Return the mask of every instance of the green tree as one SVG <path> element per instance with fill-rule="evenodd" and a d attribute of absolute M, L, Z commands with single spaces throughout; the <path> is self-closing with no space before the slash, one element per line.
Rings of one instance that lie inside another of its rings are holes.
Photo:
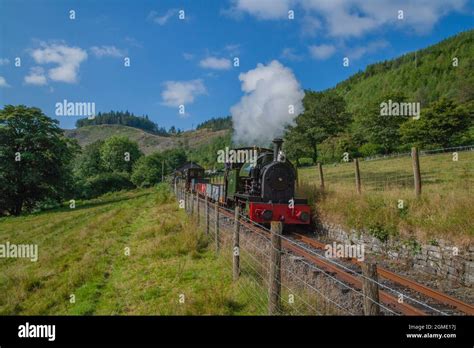
<path fill-rule="evenodd" d="M 310 150 L 307 146 L 306 142 L 304 139 L 293 126 L 289 126 L 285 135 L 285 141 L 283 144 L 283 148 L 287 157 L 294 162 L 294 164 L 298 167 L 301 165 L 300 160 L 302 158 L 309 157 L 313 156 Z"/>
<path fill-rule="evenodd" d="M 392 104 L 405 102 L 405 96 L 401 93 L 387 93 L 381 97 L 374 100 L 366 105 L 363 112 L 356 114 L 355 121 L 353 126 L 354 138 L 363 140 L 361 142 L 373 144 L 373 148 L 377 148 L 382 153 L 390 153 L 397 149 L 401 144 L 400 125 L 408 120 L 408 116 L 384 115 L 381 114 L 382 104 L 392 102 Z"/>
<path fill-rule="evenodd" d="M 106 171 L 105 167 L 101 159 L 100 153 L 100 149 L 104 143 L 102 139 L 85 146 L 81 154 L 78 158 L 76 164 L 76 175 L 79 179 L 84 178 L 90 177 L 102 173 Z"/>
<path fill-rule="evenodd" d="M 99 196 L 108 192 L 112 192 L 116 191 L 132 189 L 134 186 L 132 182 L 131 182 L 127 173 L 112 172 L 106 172 L 87 178 L 82 185 L 81 196 L 85 198 L 91 198 Z"/>
<path fill-rule="evenodd" d="M 212 130 L 215 131 L 226 129 L 232 129 L 232 119 L 231 115 L 226 117 L 222 117 L 212 118 L 202 123 L 198 124 L 196 128 L 197 130 L 207 128 Z"/>
<path fill-rule="evenodd" d="M 187 159 L 186 153 L 185 153 L 184 149 L 180 148 L 175 148 L 177 149 L 171 149 L 161 152 L 161 156 L 163 157 L 165 165 L 165 175 L 169 174 L 177 168 L 181 166 L 186 163 Z"/>
<path fill-rule="evenodd" d="M 160 182 L 162 177 L 162 166 L 164 160 L 160 153 L 155 153 L 150 155 L 141 157 L 134 166 L 133 172 L 131 176 L 131 180 L 136 186 L 141 187 L 148 187 Z"/>
<path fill-rule="evenodd" d="M 32 107 L 7 105 L 0 112 L 0 212 L 8 212 L 13 215 L 19 215 L 23 209 L 30 209 L 43 200 L 53 200 L 60 201 L 72 190 L 72 171 L 70 165 L 78 149 L 78 145 L 71 140 L 64 137 L 63 132 L 58 126 L 58 122 L 46 116 L 40 109 Z"/>
<path fill-rule="evenodd" d="M 134 166 L 131 178 L 132 182 L 137 186 L 142 187 L 146 187 L 154 185 L 162 181 L 162 177 L 170 174 L 177 168 L 184 164 L 187 159 L 184 150 L 180 149 L 171 149 L 158 153 L 154 153 L 150 155 L 141 157 Z"/>
<path fill-rule="evenodd" d="M 452 100 L 443 99 L 432 104 L 421 112 L 420 119 L 408 121 L 401 126 L 401 132 L 403 141 L 411 145 L 426 148 L 448 147 L 461 145 L 461 139 L 468 134 L 469 128 L 473 126 L 474 112 L 473 104 L 468 104 L 463 106 L 459 106 Z"/>
<path fill-rule="evenodd" d="M 189 148 L 187 152 L 187 156 L 190 161 L 196 162 L 205 167 L 210 168 L 214 167 L 218 168 L 222 168 L 223 164 L 217 162 L 217 152 L 220 150 L 224 150 L 226 146 L 231 147 L 231 134 L 227 134 L 227 135 L 215 138 L 211 141 L 196 148 Z"/>
<path fill-rule="evenodd" d="M 319 156 L 321 161 L 328 163 L 335 162 L 339 162 L 343 159 L 344 153 L 348 153 L 351 159 L 358 155 L 357 146 L 352 137 L 350 133 L 342 133 L 335 136 L 331 137 L 327 139 L 319 145 Z"/>
<path fill-rule="evenodd" d="M 136 128 L 144 130 L 151 133 L 163 136 L 169 135 L 164 127 L 160 127 L 156 124 L 149 120 L 148 115 L 140 116 L 135 116 L 134 114 L 127 111 L 126 112 L 118 111 L 109 111 L 111 112 L 103 113 L 99 112 L 96 117 L 91 119 L 85 118 L 77 120 L 76 125 L 77 128 L 94 125 L 109 124 L 117 124 Z"/>
<path fill-rule="evenodd" d="M 100 148 L 100 157 L 106 170 L 113 172 L 121 172 L 132 173 L 133 164 L 142 156 L 142 154 L 137 143 L 128 139 L 126 136 L 113 136 L 106 140 L 104 144 Z"/>
<path fill-rule="evenodd" d="M 337 134 L 345 130 L 349 125 L 351 121 L 351 115 L 346 110 L 346 105 L 344 99 L 332 91 L 320 92 L 315 92 L 307 91 L 303 100 L 305 111 L 296 118 L 296 125 L 290 129 L 287 139 L 291 143 L 292 139 L 299 139 L 299 145 L 294 145 L 301 151 L 309 151 L 314 162 L 318 160 L 318 145 L 328 138 Z M 286 145 L 291 148 L 295 143 Z"/>

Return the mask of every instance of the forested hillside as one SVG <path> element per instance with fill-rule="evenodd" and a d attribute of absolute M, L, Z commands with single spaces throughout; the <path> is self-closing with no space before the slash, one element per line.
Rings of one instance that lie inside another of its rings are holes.
<path fill-rule="evenodd" d="M 375 99 L 379 99 L 385 95 L 402 92 L 407 99 L 419 101 L 423 107 L 443 97 L 450 98 L 462 103 L 472 99 L 474 95 L 474 29 L 452 37 L 424 49 L 409 53 L 393 60 L 378 63 L 370 65 L 363 71 L 336 85 L 335 91 L 345 99 L 349 112 L 359 112 L 364 110 L 365 106 Z"/>
<path fill-rule="evenodd" d="M 474 29 L 454 36 L 428 48 L 404 55 L 396 59 L 371 65 L 364 71 L 356 74 L 332 88 L 321 92 L 307 91 L 303 101 L 305 111 L 296 118 L 296 124 L 287 129 L 285 146 L 287 153 L 297 164 L 320 161 L 325 162 L 339 162 L 345 152 L 351 157 L 362 157 L 408 151 L 412 145 L 424 149 L 431 149 L 470 145 L 474 143 Z M 397 106 L 405 104 L 418 108 L 417 115 L 383 115 L 381 105 L 393 102 Z"/>
<path fill-rule="evenodd" d="M 148 154 L 158 151 L 162 151 L 174 148 L 185 148 L 183 149 L 195 148 L 213 141 L 214 139 L 225 135 L 227 131 L 212 131 L 208 129 L 203 129 L 195 131 L 191 131 L 181 132 L 175 136 L 163 136 L 150 133 L 134 127 L 112 124 L 105 124 L 101 125 L 86 126 L 69 130 L 65 130 L 66 137 L 74 139 L 83 147 L 100 140 L 105 140 L 113 136 L 124 136 L 138 143 L 140 149 L 143 153 Z"/>
<path fill-rule="evenodd" d="M 149 120 L 148 115 L 141 116 L 137 116 L 127 111 L 124 112 L 120 111 L 112 111 L 104 113 L 99 112 L 93 119 L 86 118 L 80 119 L 76 122 L 76 127 L 79 128 L 93 125 L 114 124 L 132 127 L 144 130 L 157 135 L 166 136 L 182 132 L 178 129 L 177 131 L 173 126 L 168 133 L 165 128 L 161 127 Z"/>
<path fill-rule="evenodd" d="M 226 117 L 220 117 L 214 118 L 214 117 L 204 122 L 199 124 L 196 129 L 201 129 L 206 128 L 210 129 L 214 131 L 228 129 L 232 129 L 232 119 L 231 115 Z"/>

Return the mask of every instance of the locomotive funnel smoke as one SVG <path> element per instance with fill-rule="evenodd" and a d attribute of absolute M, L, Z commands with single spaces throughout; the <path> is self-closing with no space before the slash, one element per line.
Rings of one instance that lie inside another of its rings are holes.
<path fill-rule="evenodd" d="M 258 64 L 256 68 L 245 73 L 239 74 L 239 79 L 242 83 L 242 89 L 245 94 L 237 104 L 231 107 L 231 112 L 234 130 L 234 143 L 244 145 L 268 145 L 272 139 L 283 135 L 285 126 L 292 124 L 295 117 L 303 111 L 302 101 L 304 93 L 291 70 L 275 60 L 268 65 Z"/>

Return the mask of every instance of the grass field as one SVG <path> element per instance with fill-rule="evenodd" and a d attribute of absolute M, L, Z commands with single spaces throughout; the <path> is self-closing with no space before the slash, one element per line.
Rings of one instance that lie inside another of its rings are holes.
<path fill-rule="evenodd" d="M 109 194 L 94 200 L 76 203 L 76 209 L 64 208 L 21 217 L 9 217 L 0 219 L 0 243 L 38 244 L 39 258 L 36 263 L 26 259 L 0 258 L 0 314 L 43 315 L 63 314 L 70 315 L 95 315 L 99 314 L 146 315 L 258 314 L 260 309 L 254 307 L 251 297 L 241 290 L 246 284 L 244 278 L 239 287 L 233 286 L 230 270 L 222 257 L 216 257 L 206 238 L 178 206 L 166 187 Z M 72 294 L 75 298 L 75 303 L 71 303 Z"/>
<path fill-rule="evenodd" d="M 303 168 L 299 170 L 300 185 L 299 190 L 300 195 L 308 195 L 316 206 L 317 219 L 337 223 L 349 228 L 364 229 L 384 240 L 393 234 L 435 243 L 435 239 L 442 238 L 466 245 L 473 242 L 474 232 L 474 151 L 458 152 L 458 161 L 453 161 L 453 154 L 449 153 L 420 156 L 420 162 L 422 181 L 422 194 L 419 200 L 414 195 L 412 162 L 410 157 L 404 157 L 360 162 L 362 194 L 358 196 L 355 187 L 354 163 L 346 163 L 324 166 L 325 193 L 318 189 L 319 179 L 316 167 Z M 400 199 L 403 203 L 403 208 L 399 208 Z"/>

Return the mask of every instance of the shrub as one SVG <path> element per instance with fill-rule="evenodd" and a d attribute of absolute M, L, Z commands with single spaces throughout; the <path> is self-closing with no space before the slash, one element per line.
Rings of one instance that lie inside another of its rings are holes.
<path fill-rule="evenodd" d="M 186 161 L 186 155 L 183 149 L 170 149 L 162 152 L 158 152 L 142 157 L 135 163 L 131 177 L 132 182 L 139 187 L 149 187 L 161 182 L 163 175 L 166 176 L 172 173 L 177 168 L 184 164 Z"/>
<path fill-rule="evenodd" d="M 149 187 L 161 182 L 162 172 L 162 163 L 163 159 L 158 152 L 156 153 L 145 157 L 141 157 L 134 166 L 133 171 L 131 178 L 132 182 L 138 187 Z"/>
<path fill-rule="evenodd" d="M 299 161 L 299 165 L 300 167 L 311 166 L 314 164 L 313 160 L 311 158 L 303 157 L 305 158 L 300 158 Z"/>
<path fill-rule="evenodd" d="M 127 173 L 120 173 L 115 172 L 111 173 L 104 173 L 88 178 L 85 182 L 83 186 L 83 190 L 82 195 L 86 198 L 91 198 L 99 196 L 108 192 L 118 191 L 126 189 L 131 189 L 135 187 L 128 177 Z"/>
<path fill-rule="evenodd" d="M 346 152 L 349 154 L 350 158 L 357 157 L 358 153 L 357 150 L 357 146 L 355 141 L 350 134 L 346 133 L 342 133 L 340 134 L 329 138 L 322 142 L 319 146 L 319 158 L 322 162 L 327 163 L 340 162 Z"/>
<path fill-rule="evenodd" d="M 382 149 L 380 145 L 375 144 L 371 143 L 366 143 L 359 147 L 358 152 L 364 157 L 371 157 L 376 155 L 380 153 L 382 153 Z"/>
<path fill-rule="evenodd" d="M 101 160 L 107 171 L 116 172 L 124 172 L 131 173 L 133 165 L 142 155 L 142 154 L 137 143 L 124 136 L 112 136 L 103 143 L 100 147 L 100 154 Z"/>
<path fill-rule="evenodd" d="M 375 237 L 381 241 L 381 242 L 385 242 L 389 239 L 390 233 L 383 225 L 379 223 L 375 223 L 368 227 L 368 230 L 369 234 Z"/>

